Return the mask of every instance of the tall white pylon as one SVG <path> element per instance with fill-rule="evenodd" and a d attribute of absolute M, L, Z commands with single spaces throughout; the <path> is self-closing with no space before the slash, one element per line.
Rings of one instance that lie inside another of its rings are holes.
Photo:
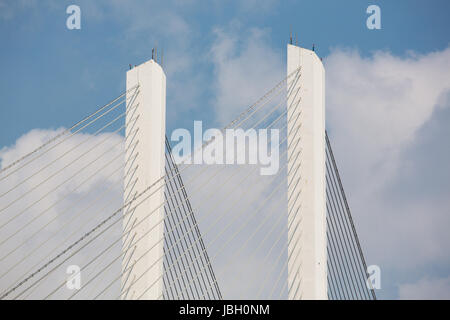
<path fill-rule="evenodd" d="M 298 69 L 301 75 L 299 80 L 293 85 L 288 103 L 288 189 L 288 210 L 289 214 L 288 227 L 288 299 L 327 299 L 327 265 L 326 212 L 325 163 L 325 71 L 322 63 L 314 51 L 309 50 L 288 44 L 287 51 L 287 75 Z"/>
<path fill-rule="evenodd" d="M 123 248 L 125 253 L 122 260 L 122 274 L 121 295 L 123 299 L 156 299 L 163 295 L 163 266 L 164 226 L 161 222 L 164 218 L 164 179 L 160 179 L 165 174 L 165 128 L 166 106 L 166 76 L 160 65 L 155 60 L 150 60 L 128 71 L 126 79 L 127 94 L 126 137 L 126 157 L 124 199 L 125 204 L 146 188 L 159 180 L 146 194 L 132 203 L 124 212 L 123 231 L 124 231 Z M 141 199 L 151 195 L 148 199 L 141 203 Z M 137 90 L 129 90 L 135 87 Z"/>

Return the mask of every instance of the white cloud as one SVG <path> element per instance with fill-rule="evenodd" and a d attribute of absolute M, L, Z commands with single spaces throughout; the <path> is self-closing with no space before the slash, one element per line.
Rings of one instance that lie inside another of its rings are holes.
<path fill-rule="evenodd" d="M 417 131 L 429 120 L 433 112 L 450 89 L 450 78 L 441 70 L 447 70 L 450 66 L 450 48 L 442 52 L 437 52 L 422 56 L 411 55 L 405 58 L 396 57 L 386 52 L 376 52 L 371 58 L 364 58 L 355 50 L 336 50 L 326 59 L 327 85 L 327 121 L 338 149 L 350 153 L 352 158 L 352 173 L 350 183 L 370 180 L 374 182 L 366 190 L 367 194 L 373 192 L 395 173 L 395 169 L 400 165 L 399 158 L 402 151 L 413 142 Z"/>
<path fill-rule="evenodd" d="M 387 52 L 377 52 L 368 57 L 363 57 L 355 50 L 334 50 L 325 60 L 327 80 L 327 124 L 353 214 L 370 264 L 379 264 L 384 273 L 390 274 L 390 278 L 415 271 L 425 275 L 432 274 L 431 266 L 448 266 L 450 257 L 446 244 L 450 239 L 446 230 L 450 222 L 448 211 L 448 198 L 445 192 L 427 192 L 436 189 L 428 176 L 448 175 L 449 167 L 444 165 L 435 166 L 437 153 L 429 150 L 446 150 L 439 133 L 428 125 L 433 122 L 440 128 L 446 126 L 442 112 L 448 113 L 449 106 L 450 79 L 444 71 L 450 68 L 450 48 L 442 51 L 421 55 L 410 53 L 404 57 L 395 56 Z M 450 152 L 443 151 L 438 155 L 448 159 Z M 427 150 L 423 151 L 424 137 L 428 137 L 426 141 Z M 440 187 L 448 191 L 448 181 Z M 421 162 L 429 164 L 419 166 Z"/>
<path fill-rule="evenodd" d="M 420 280 L 414 283 L 403 284 L 399 286 L 399 299 L 411 299 L 415 300 L 430 299 L 450 299 L 450 277 L 440 278 L 431 278 L 427 277 Z"/>
<path fill-rule="evenodd" d="M 286 290 L 280 293 L 283 282 L 286 277 L 285 273 L 275 289 L 274 285 L 284 265 L 286 272 L 285 257 L 287 250 L 287 230 L 286 223 L 287 219 L 286 186 L 286 173 L 284 169 L 278 176 L 260 176 L 258 166 L 214 166 L 193 166 L 187 169 L 184 173 L 188 194 L 199 224 L 222 293 L 226 299 L 247 299 L 268 298 L 273 291 L 273 298 L 286 298 Z M 190 182 L 192 178 L 201 172 L 201 176 Z M 273 264 L 281 254 L 277 264 Z"/>
<path fill-rule="evenodd" d="M 28 275 L 64 249 L 121 206 L 122 202 L 123 152 L 123 138 L 117 133 L 101 133 L 96 136 L 78 133 L 52 149 L 48 147 L 26 159 L 1 174 L 0 177 L 8 176 L 0 182 L 0 226 L 2 234 L 0 248 L 0 291 L 2 292 L 25 275 Z M 121 221 L 90 246 L 69 260 L 49 276 L 31 297 L 42 298 L 66 278 L 66 267 L 71 264 L 82 266 L 115 239 L 120 237 Z M 0 150 L 0 157 L 2 168 L 63 131 L 63 128 L 56 130 L 32 130 L 18 139 L 14 145 Z M 13 296 L 25 288 L 63 259 L 60 259 L 16 291 Z M 117 249 L 108 252 L 102 258 L 103 265 L 118 253 Z M 72 293 L 64 288 L 53 297 L 66 297 Z M 83 272 L 83 276 L 96 270 L 99 266 L 95 262 L 92 269 Z M 120 260 L 111 268 L 120 271 Z M 107 280 L 112 278 L 114 274 L 110 269 L 107 273 Z M 43 155 L 26 165 L 29 160 L 39 155 Z M 120 249 L 121 241 L 116 248 Z"/>
<path fill-rule="evenodd" d="M 219 123 L 224 124 L 232 120 L 241 112 L 257 100 L 283 78 L 283 65 L 280 53 L 270 47 L 267 43 L 269 35 L 269 31 L 265 29 L 259 29 L 241 30 L 239 26 L 233 24 L 230 31 L 221 29 L 217 29 L 214 31 L 216 39 L 210 50 L 211 59 L 214 64 L 215 80 L 214 79 L 215 95 L 214 105 L 216 112 L 216 119 Z"/>

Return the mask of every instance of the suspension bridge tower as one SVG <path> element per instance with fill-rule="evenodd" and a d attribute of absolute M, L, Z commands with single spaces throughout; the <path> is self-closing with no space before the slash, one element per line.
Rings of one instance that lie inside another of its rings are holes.
<path fill-rule="evenodd" d="M 288 43 L 287 52 L 287 75 L 291 74 L 297 70 L 301 73 L 300 80 L 294 83 L 292 91 L 298 90 L 301 98 L 300 108 L 295 108 L 293 98 L 289 98 L 287 103 L 288 113 L 288 207 L 289 216 L 288 224 L 288 299 L 327 299 L 327 249 L 326 227 L 325 150 L 325 73 L 321 60 L 314 52 Z M 294 119 L 299 117 L 299 128 L 293 128 Z M 299 144 L 295 143 L 296 139 L 300 139 Z M 299 214 L 294 215 L 297 210 Z"/>
<path fill-rule="evenodd" d="M 121 295 L 123 299 L 158 299 L 163 292 L 164 205 L 164 182 L 163 178 L 165 171 L 165 132 L 166 100 L 166 77 L 162 68 L 156 61 L 152 59 L 129 70 L 126 76 L 127 97 L 125 145 L 126 151 L 126 160 L 124 188 L 124 203 L 128 202 L 147 188 L 151 187 L 142 198 L 133 202 L 124 212 L 123 231 L 123 246 Z M 134 248 L 130 248 L 129 244 L 141 239 Z"/>

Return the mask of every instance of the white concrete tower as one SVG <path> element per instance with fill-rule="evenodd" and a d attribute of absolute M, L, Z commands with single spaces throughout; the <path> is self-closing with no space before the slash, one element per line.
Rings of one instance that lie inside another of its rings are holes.
<path fill-rule="evenodd" d="M 301 77 L 292 89 L 294 94 L 288 99 L 288 133 L 288 158 L 288 211 L 290 212 L 288 232 L 290 241 L 288 247 L 288 299 L 327 299 L 327 270 L 326 205 L 325 172 L 325 72 L 322 62 L 313 51 L 288 44 L 287 51 L 287 71 L 288 75 L 300 68 Z M 299 93 L 293 97 L 299 87 Z M 300 102 L 296 108 L 299 97 Z M 300 141 L 296 144 L 298 137 Z"/>
<path fill-rule="evenodd" d="M 152 59 L 128 71 L 126 78 L 126 84 L 127 90 L 137 86 L 137 93 L 134 97 L 135 90 L 130 90 L 127 94 L 126 139 L 126 154 L 124 204 L 128 201 L 164 176 L 165 156 L 166 75 L 160 65 Z M 164 179 L 162 179 L 142 196 L 135 201 L 125 210 L 123 226 L 124 233 L 123 250 L 127 250 L 122 261 L 122 299 L 156 299 L 163 294 L 163 264 L 164 226 L 161 222 L 164 218 Z M 132 208 L 150 194 L 153 194 L 133 211 Z"/>

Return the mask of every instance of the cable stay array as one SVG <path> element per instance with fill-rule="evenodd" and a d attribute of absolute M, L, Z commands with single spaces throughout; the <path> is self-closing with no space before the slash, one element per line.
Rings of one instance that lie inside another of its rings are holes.
<path fill-rule="evenodd" d="M 328 263 L 328 293 L 330 299 L 339 300 L 376 300 L 376 295 L 371 283 L 368 279 L 367 267 L 360 243 L 347 201 L 328 135 L 327 131 L 325 135 L 326 143 L 326 189 L 327 223 L 327 241 Z"/>

